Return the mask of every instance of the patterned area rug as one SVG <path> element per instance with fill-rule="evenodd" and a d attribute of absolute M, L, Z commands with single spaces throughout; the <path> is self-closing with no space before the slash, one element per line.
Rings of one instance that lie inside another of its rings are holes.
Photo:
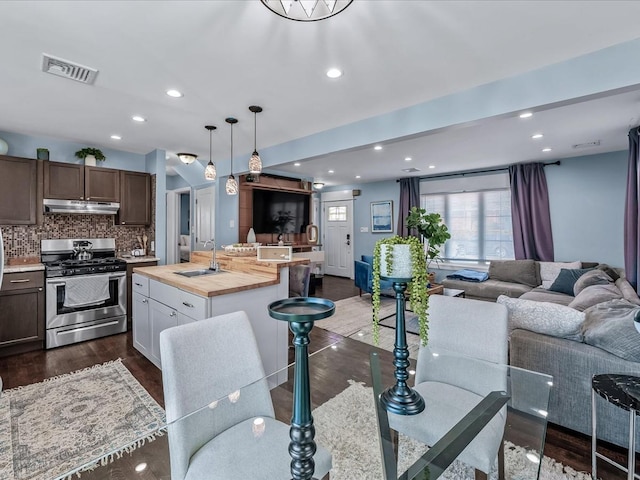
<path fill-rule="evenodd" d="M 360 296 L 356 296 L 341 300 L 335 302 L 336 310 L 333 316 L 315 323 L 313 328 L 321 328 L 389 351 L 393 351 L 395 340 L 395 329 L 381 326 L 380 331 L 379 342 L 376 346 L 373 339 L 371 295 L 367 294 Z M 395 325 L 395 300 L 391 298 L 381 297 L 380 325 Z M 420 343 L 418 335 L 407 333 L 407 342 L 411 358 L 416 359 Z M 408 313 L 407 318 L 412 314 Z"/>
<path fill-rule="evenodd" d="M 130 373 L 120 359 L 76 372 L 48 379 L 43 382 L 5 391 L 0 398 L 0 478 L 4 480 L 51 480 L 98 459 L 103 462 L 125 451 L 130 451 L 162 434 L 158 429 L 165 421 L 164 411 Z M 89 464 L 86 469 L 91 469 L 100 462 Z"/>
<path fill-rule="evenodd" d="M 313 411 L 317 442 L 331 451 L 333 458 L 333 467 L 330 475 L 332 480 L 383 480 L 381 456 L 376 422 L 370 420 L 375 419 L 373 393 L 370 387 L 351 381 L 349 387 L 339 394 Z M 532 478 L 531 471 L 535 472 L 536 465 L 526 459 L 526 449 L 505 442 L 505 475 L 507 479 Z M 578 472 L 547 457 L 543 457 L 540 480 L 592 480 L 589 474 Z M 401 471 L 406 470 L 425 450 L 424 446 L 401 436 L 398 448 Z M 472 469 L 456 460 L 440 478 L 447 480 L 474 480 L 474 473 Z M 490 474 L 490 480 L 497 480 L 497 472 Z M 369 461 L 363 462 L 363 457 Z"/>

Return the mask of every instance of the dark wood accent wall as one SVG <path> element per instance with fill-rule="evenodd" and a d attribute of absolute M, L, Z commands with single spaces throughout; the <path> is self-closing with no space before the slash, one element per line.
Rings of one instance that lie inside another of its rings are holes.
<path fill-rule="evenodd" d="M 313 192 L 310 188 L 311 183 L 306 183 L 309 188 L 303 188 L 303 181 L 296 179 L 264 175 L 258 177 L 254 176 L 242 175 L 239 180 L 239 210 L 238 233 L 240 242 L 245 242 L 249 231 L 253 223 L 253 192 L 255 189 L 274 190 L 307 194 L 310 196 Z M 288 234 L 287 242 L 291 242 L 295 244 L 307 244 L 306 233 L 295 233 L 293 234 Z M 256 234 L 256 241 L 264 244 L 277 242 L 277 234 Z M 247 177 L 258 179 L 253 181 L 247 181 Z M 312 202 L 310 202 L 310 211 L 312 208 Z"/>

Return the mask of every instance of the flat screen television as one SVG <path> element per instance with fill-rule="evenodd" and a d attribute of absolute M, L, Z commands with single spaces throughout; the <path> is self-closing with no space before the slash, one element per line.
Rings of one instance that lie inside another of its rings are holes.
<path fill-rule="evenodd" d="M 300 193 L 254 189 L 253 194 L 253 227 L 256 234 L 263 233 L 303 233 L 310 222 L 310 195 Z"/>

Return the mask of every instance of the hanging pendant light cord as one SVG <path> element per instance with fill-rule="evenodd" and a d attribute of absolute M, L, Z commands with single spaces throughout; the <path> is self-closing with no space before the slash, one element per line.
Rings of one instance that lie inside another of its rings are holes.
<path fill-rule="evenodd" d="M 230 131 L 231 149 L 231 176 L 233 176 L 233 123 L 230 124 L 231 127 Z"/>
<path fill-rule="evenodd" d="M 210 163 L 212 163 L 212 130 L 209 130 L 210 136 Z"/>
<path fill-rule="evenodd" d="M 254 151 L 257 151 L 257 112 L 254 112 Z"/>

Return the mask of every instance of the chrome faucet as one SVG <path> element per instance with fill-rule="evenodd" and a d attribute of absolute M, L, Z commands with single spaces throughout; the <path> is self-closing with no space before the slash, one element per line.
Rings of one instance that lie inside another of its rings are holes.
<path fill-rule="evenodd" d="M 210 270 L 214 271 L 218 271 L 218 265 L 216 261 L 216 252 L 215 239 L 212 238 L 211 240 L 207 240 L 205 241 L 203 246 L 206 248 L 208 244 L 212 245 L 211 251 L 212 249 L 212 255 L 210 263 Z"/>

